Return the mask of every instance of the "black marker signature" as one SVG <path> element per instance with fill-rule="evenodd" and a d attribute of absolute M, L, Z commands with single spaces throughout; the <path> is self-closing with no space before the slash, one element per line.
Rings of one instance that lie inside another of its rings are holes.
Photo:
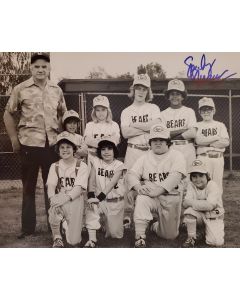
<path fill-rule="evenodd" d="M 201 58 L 200 65 L 200 66 L 193 64 L 193 56 L 189 56 L 184 60 L 184 64 L 188 66 L 187 75 L 188 78 L 195 79 L 218 79 L 216 80 L 222 79 L 226 79 L 231 77 L 237 74 L 238 73 L 226 74 L 230 71 L 228 70 L 223 71 L 221 74 L 213 74 L 213 65 L 215 64 L 216 60 L 215 58 L 211 63 L 207 63 L 206 60 L 205 54 L 203 54 Z"/>

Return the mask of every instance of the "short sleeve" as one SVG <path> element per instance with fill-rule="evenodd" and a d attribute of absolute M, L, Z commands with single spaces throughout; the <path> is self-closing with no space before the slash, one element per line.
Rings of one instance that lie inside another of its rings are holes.
<path fill-rule="evenodd" d="M 151 104 L 152 106 L 152 118 L 153 120 L 157 119 L 161 119 L 161 116 L 160 109 L 157 105 L 153 104 Z"/>
<path fill-rule="evenodd" d="M 128 127 L 130 124 L 130 118 L 128 112 L 128 110 L 124 109 L 121 114 L 121 127 Z"/>
<path fill-rule="evenodd" d="M 86 190 L 87 188 L 88 182 L 88 178 L 89 174 L 87 165 L 83 162 L 81 162 L 81 164 L 78 170 L 77 176 L 75 180 L 75 186 L 80 186 L 84 189 Z"/>
<path fill-rule="evenodd" d="M 93 123 L 91 122 L 87 123 L 85 128 L 84 135 L 84 139 L 87 137 L 92 137 L 91 131 L 90 128 L 90 123 Z"/>
<path fill-rule="evenodd" d="M 197 122 L 195 113 L 193 109 L 189 108 L 189 117 L 188 128 L 197 127 Z"/>
<path fill-rule="evenodd" d="M 12 114 L 18 110 L 19 102 L 19 89 L 17 85 L 13 90 L 7 104 L 5 108 L 8 112 Z"/>
<path fill-rule="evenodd" d="M 48 175 L 47 182 L 46 184 L 49 185 L 57 186 L 58 181 L 58 177 L 55 169 L 56 167 L 56 163 L 53 163 L 50 168 Z"/>
<path fill-rule="evenodd" d="M 58 108 L 58 112 L 61 117 L 63 116 L 63 115 L 67 110 L 66 102 L 62 91 L 59 87 L 60 91 L 60 100 Z"/>
<path fill-rule="evenodd" d="M 220 138 L 229 139 L 229 135 L 228 134 L 227 129 L 224 123 L 221 123 Z"/>

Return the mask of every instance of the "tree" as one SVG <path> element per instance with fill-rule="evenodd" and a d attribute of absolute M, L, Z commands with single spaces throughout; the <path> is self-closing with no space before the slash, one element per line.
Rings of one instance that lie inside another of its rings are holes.
<path fill-rule="evenodd" d="M 147 73 L 151 79 L 166 79 L 166 72 L 165 72 L 160 64 L 156 62 L 155 63 L 151 62 L 152 63 L 149 63 L 145 66 L 142 64 L 137 67 L 137 73 L 139 74 L 143 74 Z"/>
<path fill-rule="evenodd" d="M 89 74 L 86 78 L 91 79 L 108 79 L 113 78 L 112 76 L 108 74 L 104 68 L 100 66 L 99 65 L 96 69 L 94 68 L 91 70 Z"/>
<path fill-rule="evenodd" d="M 30 77 L 30 57 L 31 53 L 29 52 L 0 52 L 0 94 L 5 95 L 9 95 L 11 92 L 13 87 Z"/>
<path fill-rule="evenodd" d="M 129 72 L 119 75 L 116 76 L 117 79 L 133 79 L 134 77 L 134 75 Z"/>
<path fill-rule="evenodd" d="M 179 79 L 183 78 L 187 78 L 187 76 L 186 71 L 181 70 L 183 71 L 179 71 L 176 76 L 176 78 L 180 78 Z"/>

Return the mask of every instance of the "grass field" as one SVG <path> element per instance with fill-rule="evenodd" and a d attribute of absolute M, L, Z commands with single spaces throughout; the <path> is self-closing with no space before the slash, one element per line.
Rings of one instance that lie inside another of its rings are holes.
<path fill-rule="evenodd" d="M 48 247 L 52 246 L 51 234 L 47 231 L 46 218 L 43 197 L 43 192 L 42 188 L 37 187 L 37 197 L 36 201 L 37 211 L 37 228 L 36 235 L 28 237 L 22 240 L 18 240 L 17 236 L 20 231 L 21 215 L 21 189 L 12 187 L 11 189 L 6 189 L 1 191 L 0 204 L 0 247 L 14 248 L 25 247 L 31 248 Z M 235 176 L 233 179 L 224 179 L 224 193 L 223 198 L 225 210 L 225 243 L 224 247 L 229 248 L 233 248 L 240 247 L 240 197 L 239 177 Z M 134 234 L 133 230 L 128 230 L 125 234 L 122 240 L 105 239 L 102 232 L 98 233 L 99 246 L 104 248 L 108 247 L 113 248 L 126 248 L 133 247 Z M 186 232 L 181 229 L 179 236 L 176 240 L 172 241 L 161 239 L 157 237 L 152 233 L 149 233 L 147 239 L 148 247 L 161 248 L 177 248 L 181 246 L 186 237 Z M 87 239 L 87 234 L 83 232 L 83 239 L 82 243 L 85 243 Z M 207 247 L 203 242 L 198 245 L 198 247 Z"/>

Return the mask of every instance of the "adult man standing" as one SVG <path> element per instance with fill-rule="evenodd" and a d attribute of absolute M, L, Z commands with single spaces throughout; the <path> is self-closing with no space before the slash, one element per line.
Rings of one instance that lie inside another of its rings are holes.
<path fill-rule="evenodd" d="M 62 91 L 59 87 L 48 79 L 50 72 L 50 58 L 48 54 L 43 52 L 38 52 L 31 55 L 31 63 L 30 70 L 33 77 L 21 83 L 15 87 L 6 106 L 4 116 L 4 120 L 7 132 L 11 140 L 14 153 L 20 153 L 22 168 L 23 198 L 22 207 L 22 232 L 18 238 L 22 238 L 35 232 L 36 222 L 35 192 L 39 168 L 41 167 L 44 186 L 45 200 L 45 206 L 47 213 L 49 208 L 49 202 L 45 185 L 47 178 L 50 165 L 58 159 L 53 146 L 56 142 L 56 138 L 60 128 L 62 115 L 67 110 Z M 18 110 L 20 114 L 20 119 L 17 131 L 14 114 Z"/>

